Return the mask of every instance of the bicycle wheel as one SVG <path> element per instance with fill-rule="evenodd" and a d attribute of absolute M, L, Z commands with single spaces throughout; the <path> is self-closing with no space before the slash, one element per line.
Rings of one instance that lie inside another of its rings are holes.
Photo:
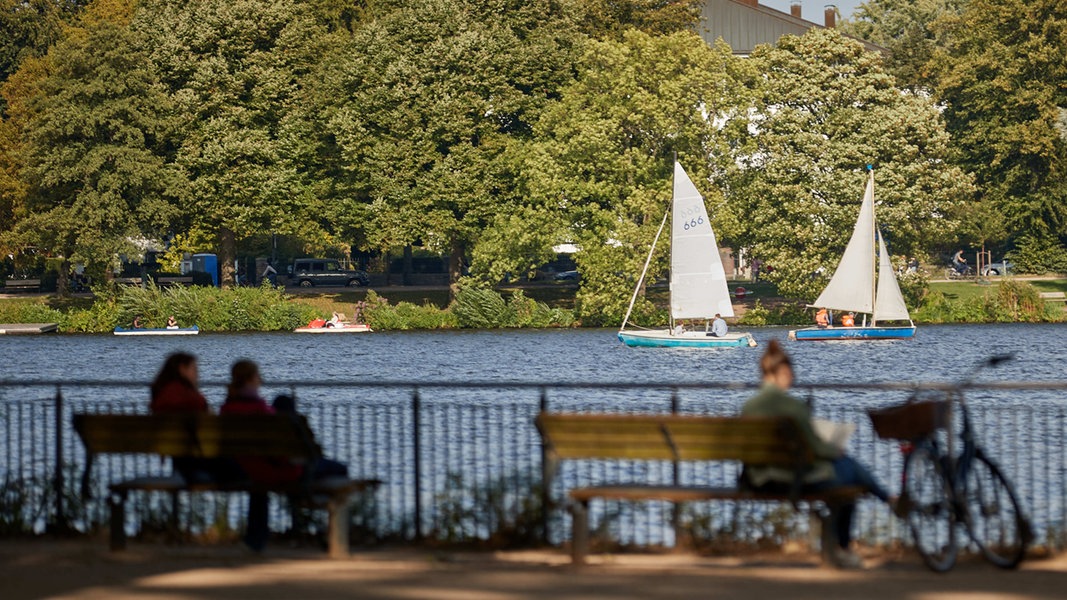
<path fill-rule="evenodd" d="M 996 465 L 980 452 L 971 462 L 965 477 L 967 527 L 972 538 L 988 560 L 998 567 L 1008 569 L 1015 568 L 1022 560 L 1031 537 L 1028 523 L 1023 515 L 1012 487 Z"/>
<path fill-rule="evenodd" d="M 939 452 L 928 442 L 919 444 L 908 454 L 903 471 L 903 487 L 901 500 L 907 507 L 907 521 L 918 551 L 927 567 L 936 572 L 945 572 L 954 566 L 958 552 L 956 537 L 956 516 L 952 504 L 950 487 L 943 473 Z"/>

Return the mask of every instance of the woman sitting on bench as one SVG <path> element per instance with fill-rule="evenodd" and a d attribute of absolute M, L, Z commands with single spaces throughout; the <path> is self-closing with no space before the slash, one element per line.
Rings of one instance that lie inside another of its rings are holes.
<path fill-rule="evenodd" d="M 257 364 L 248 360 L 240 360 L 232 365 L 231 377 L 226 400 L 220 410 L 220 414 L 276 414 L 275 409 L 268 405 L 260 394 L 261 379 Z M 282 460 L 265 457 L 249 457 L 239 459 L 240 465 L 252 481 L 267 484 L 275 484 L 295 482 L 303 476 L 305 467 Z M 269 498 L 265 492 L 250 493 L 247 529 L 245 539 L 245 544 L 255 552 L 262 552 L 269 535 Z M 309 466 L 312 470 L 311 476 L 316 479 L 335 476 L 347 478 L 348 470 L 345 464 L 321 457 L 315 464 Z"/>
<path fill-rule="evenodd" d="M 185 352 L 178 352 L 168 356 L 151 386 L 150 410 L 154 414 L 205 414 L 210 412 L 207 401 L 197 388 L 198 378 L 198 367 L 196 357 Z M 174 471 L 181 475 L 187 483 L 200 483 L 236 481 L 244 478 L 244 474 L 234 460 L 223 458 L 175 457 L 172 461 Z"/>
<path fill-rule="evenodd" d="M 742 409 L 742 416 L 785 416 L 793 419 L 816 454 L 816 460 L 804 478 L 804 490 L 809 491 L 823 491 L 842 486 L 860 486 L 892 506 L 895 502 L 864 466 L 844 453 L 836 446 L 819 438 L 812 427 L 810 406 L 787 393 L 795 380 L 790 358 L 772 338 L 760 362 L 763 384 L 758 394 L 747 400 Z M 831 519 L 836 530 L 839 546 L 832 553 L 835 562 L 842 567 L 858 568 L 862 566 L 861 558 L 849 550 L 851 539 L 851 527 L 855 504 L 851 503 L 831 507 Z M 775 467 L 745 466 L 744 473 L 747 483 L 757 490 L 762 489 L 781 491 L 793 483 L 793 472 Z"/>

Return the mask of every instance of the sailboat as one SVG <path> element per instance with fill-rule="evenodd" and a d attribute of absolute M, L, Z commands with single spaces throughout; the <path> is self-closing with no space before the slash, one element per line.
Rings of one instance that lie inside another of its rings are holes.
<path fill-rule="evenodd" d="M 812 327 L 788 332 L 791 340 L 888 339 L 912 338 L 916 330 L 904 301 L 882 236 L 878 234 L 874 208 L 874 173 L 869 167 L 869 175 L 864 196 L 852 236 L 830 281 L 812 306 L 829 310 L 863 314 L 863 324 L 845 327 L 831 325 L 824 327 Z M 883 326 L 878 323 L 887 321 L 908 321 L 908 326 Z M 871 323 L 866 322 L 869 314 Z"/>
<path fill-rule="evenodd" d="M 709 325 L 715 316 L 732 317 L 734 313 L 723 267 L 714 235 L 702 196 L 679 163 L 675 161 L 674 168 L 672 208 L 665 215 L 654 240 L 618 335 L 619 339 L 628 346 L 647 347 L 692 347 L 697 348 L 743 346 L 756 346 L 755 339 L 748 333 L 727 333 L 722 336 L 713 336 Z M 671 321 L 668 329 L 627 329 L 627 324 L 639 291 L 643 284 L 658 240 L 669 216 L 673 214 L 671 238 L 670 309 Z M 676 323 L 681 319 L 702 319 L 706 322 L 703 328 L 687 330 Z"/>

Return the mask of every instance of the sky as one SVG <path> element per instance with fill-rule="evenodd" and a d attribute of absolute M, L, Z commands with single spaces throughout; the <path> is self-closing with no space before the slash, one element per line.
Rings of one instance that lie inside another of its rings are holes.
<path fill-rule="evenodd" d="M 802 19 L 821 24 L 823 21 L 824 7 L 828 5 L 836 5 L 843 18 L 849 18 L 854 10 L 866 0 L 798 0 L 802 8 Z M 760 4 L 786 13 L 790 13 L 790 7 L 796 0 L 759 0 Z"/>

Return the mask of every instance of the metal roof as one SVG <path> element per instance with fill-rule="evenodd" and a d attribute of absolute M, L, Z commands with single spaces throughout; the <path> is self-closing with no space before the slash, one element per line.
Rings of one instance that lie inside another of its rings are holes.
<path fill-rule="evenodd" d="M 705 0 L 702 8 L 701 21 L 697 28 L 699 34 L 709 45 L 713 45 L 721 37 L 731 48 L 734 54 L 748 56 L 758 44 L 775 44 L 782 35 L 802 35 L 812 28 L 823 28 L 824 26 L 775 9 L 744 0 Z M 860 42 L 870 51 L 885 52 L 884 48 L 863 40 L 852 38 Z"/>

